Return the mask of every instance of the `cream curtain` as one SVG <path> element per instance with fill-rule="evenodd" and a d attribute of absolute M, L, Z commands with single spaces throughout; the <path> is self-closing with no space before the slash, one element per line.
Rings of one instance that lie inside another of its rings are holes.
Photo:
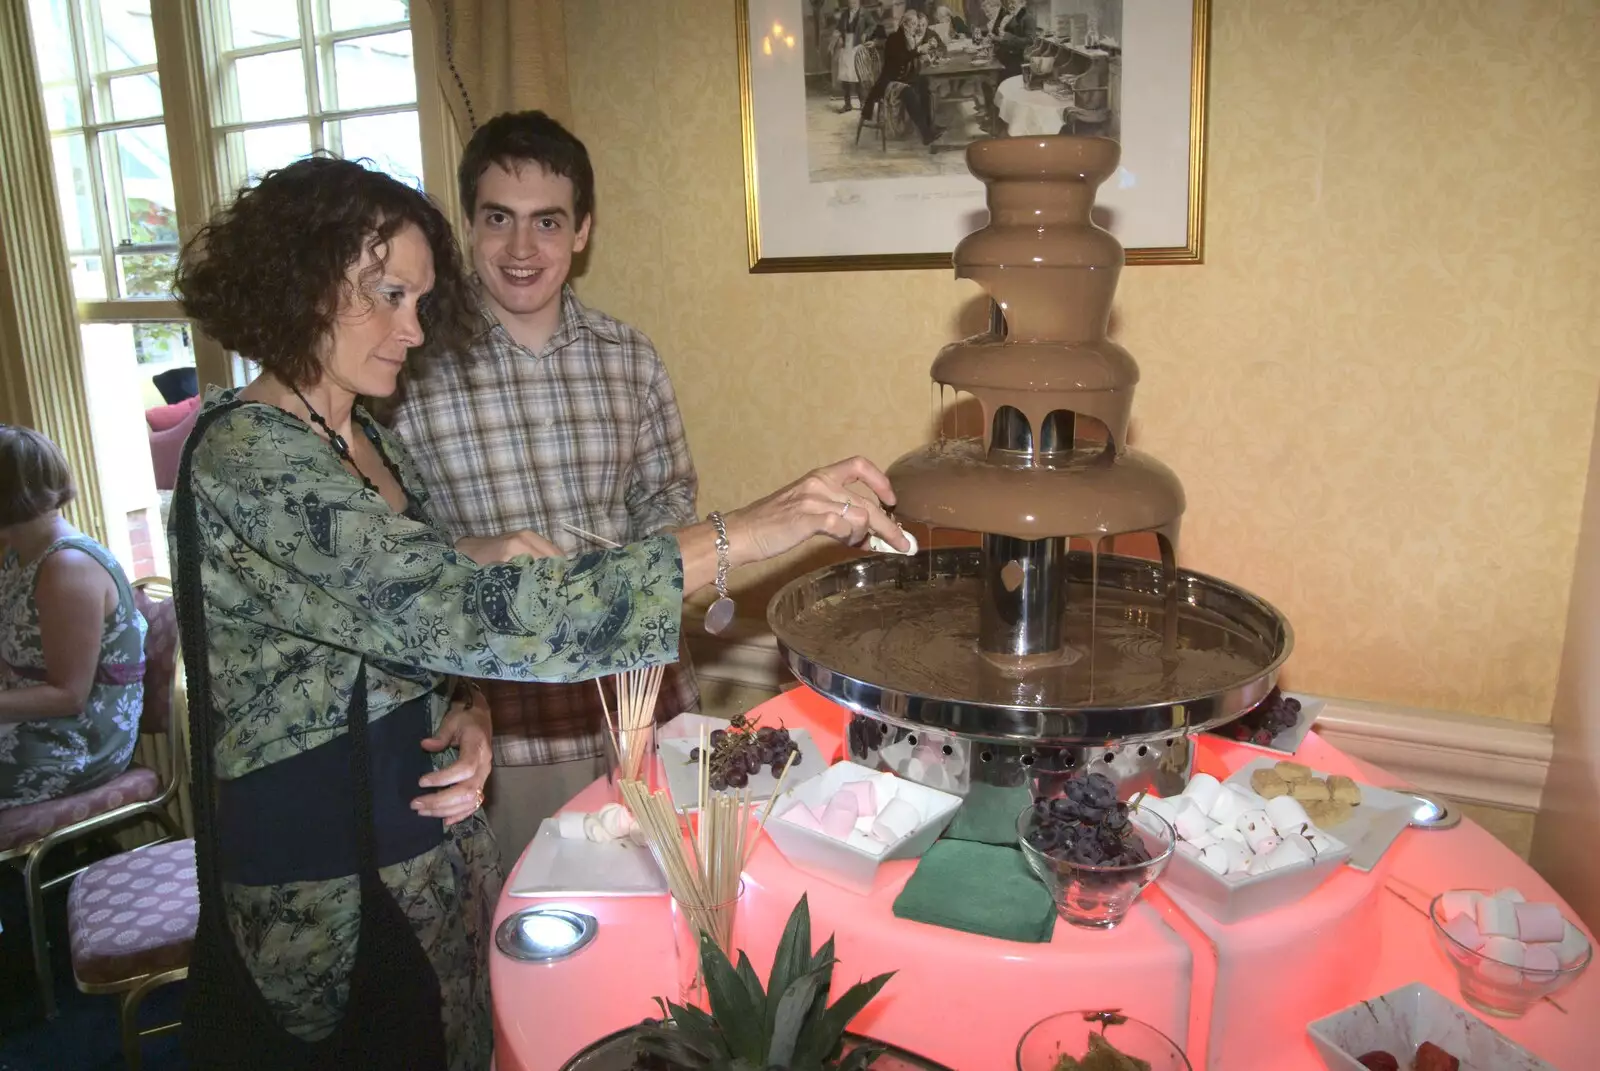
<path fill-rule="evenodd" d="M 431 36 L 432 76 L 459 146 L 487 119 L 504 111 L 541 109 L 565 123 L 571 120 L 562 0 L 427 0 L 413 6 L 412 19 L 418 37 Z M 419 86 L 425 97 L 436 87 Z"/>
<path fill-rule="evenodd" d="M 35 427 L 60 445 L 77 477 L 79 498 L 66 512 L 71 523 L 102 542 L 106 537 L 83 376 L 82 345 L 54 185 L 50 143 L 38 82 L 26 3 L 0 3 L 0 420 Z"/>

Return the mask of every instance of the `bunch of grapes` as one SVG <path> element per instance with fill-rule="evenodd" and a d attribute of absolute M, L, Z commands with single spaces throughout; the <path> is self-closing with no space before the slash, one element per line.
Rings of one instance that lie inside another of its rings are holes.
<path fill-rule="evenodd" d="M 848 741 L 849 751 L 852 758 L 865 759 L 871 751 L 883 738 L 883 723 L 861 714 L 853 714 L 848 725 Z"/>
<path fill-rule="evenodd" d="M 1301 704 L 1299 700 L 1283 696 L 1279 688 L 1275 687 L 1258 706 L 1235 721 L 1219 729 L 1219 733 L 1237 740 L 1249 742 L 1263 746 L 1269 746 L 1275 738 L 1298 724 L 1301 716 Z"/>
<path fill-rule="evenodd" d="M 759 727 L 741 714 L 735 714 L 730 721 L 730 728 L 715 730 L 709 736 L 710 749 L 708 779 L 713 792 L 746 787 L 751 776 L 768 767 L 774 776 L 780 775 L 793 754 L 793 764 L 798 765 L 802 758 L 798 744 L 791 740 L 789 731 L 784 728 Z M 700 747 L 690 751 L 690 762 L 700 761 Z"/>
<path fill-rule="evenodd" d="M 1050 857 L 1077 865 L 1098 866 L 1128 866 L 1149 862 L 1152 856 L 1132 826 L 1127 804 L 1118 800 L 1115 783 L 1103 774 L 1092 772 L 1069 779 L 1065 785 L 1065 795 L 1035 802 L 1025 835 L 1029 845 Z"/>

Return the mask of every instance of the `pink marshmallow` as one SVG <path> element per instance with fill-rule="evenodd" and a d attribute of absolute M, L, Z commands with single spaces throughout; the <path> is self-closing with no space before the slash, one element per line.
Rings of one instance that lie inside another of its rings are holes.
<path fill-rule="evenodd" d="M 1570 922 L 1565 922 L 1563 936 L 1554 950 L 1562 966 L 1569 967 L 1579 962 L 1588 954 L 1589 944 L 1587 937 L 1575 926 Z"/>
<path fill-rule="evenodd" d="M 830 799 L 825 808 L 821 817 L 821 825 L 824 833 L 839 840 L 847 840 L 859 816 L 859 806 L 855 794 L 848 792 L 838 792 Z"/>
<path fill-rule="evenodd" d="M 1480 900 L 1477 906 L 1476 919 L 1478 928 L 1485 937 L 1515 937 L 1518 931 L 1517 922 L 1516 904 L 1497 896 Z"/>
<path fill-rule="evenodd" d="M 1559 909 L 1554 904 L 1521 902 L 1516 905 L 1517 935 L 1524 943 L 1541 942 L 1560 942 L 1564 932 L 1564 920 Z"/>
<path fill-rule="evenodd" d="M 1485 977 L 1501 984 L 1514 985 L 1521 981 L 1521 968 L 1525 960 L 1526 946 L 1521 942 L 1510 937 L 1494 936 L 1486 939 L 1482 952 L 1485 961 L 1479 965 Z"/>
<path fill-rule="evenodd" d="M 784 812 L 778 817 L 792 825 L 819 833 L 823 831 L 821 823 L 813 810 L 807 805 L 802 802 L 797 804 Z"/>
<path fill-rule="evenodd" d="M 1528 946 L 1525 952 L 1523 968 L 1525 972 L 1534 973 L 1557 973 L 1561 968 L 1561 963 L 1553 947 L 1549 945 L 1540 944 Z"/>
<path fill-rule="evenodd" d="M 851 793 L 855 797 L 859 816 L 873 816 L 877 814 L 879 807 L 873 782 L 869 780 L 864 780 L 845 783 L 838 791 Z"/>
<path fill-rule="evenodd" d="M 1481 894 L 1471 890 L 1455 890 L 1445 892 L 1440 899 L 1439 914 L 1446 921 L 1464 914 L 1475 918 L 1478 904 L 1482 898 Z"/>
<path fill-rule="evenodd" d="M 1471 915 L 1461 914 L 1451 919 L 1443 925 L 1442 930 L 1460 944 L 1470 950 L 1477 951 L 1483 947 L 1485 940 Z"/>

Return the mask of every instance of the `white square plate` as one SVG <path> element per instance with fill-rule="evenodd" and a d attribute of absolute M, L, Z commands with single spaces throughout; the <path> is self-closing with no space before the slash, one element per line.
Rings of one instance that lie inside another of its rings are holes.
<path fill-rule="evenodd" d="M 700 745 L 700 726 L 705 725 L 707 737 L 713 729 L 728 729 L 729 721 L 686 712 L 658 729 L 658 754 L 674 804 L 682 814 L 698 811 L 699 762 L 689 759 L 691 751 Z M 800 758 L 790 770 L 787 787 L 791 788 L 808 779 L 822 773 L 827 767 L 827 762 L 807 731 L 803 729 L 790 729 L 790 738 L 800 749 Z M 779 778 L 765 768 L 749 778 L 748 788 L 750 801 L 764 801 L 770 798 Z"/>
<path fill-rule="evenodd" d="M 666 895 L 666 881 L 649 850 L 627 838 L 603 843 L 559 837 L 557 819 L 551 817 L 542 822 L 510 884 L 510 895 L 521 897 L 567 896 L 645 896 Z"/>
<path fill-rule="evenodd" d="M 1416 798 L 1357 782 L 1362 794 L 1361 804 L 1355 807 L 1350 818 L 1336 825 L 1321 828 L 1349 846 L 1351 850 L 1349 865 L 1357 870 L 1369 871 L 1408 824 L 1418 805 Z M 1227 783 L 1235 783 L 1252 790 L 1251 777 L 1255 770 L 1274 767 L 1284 759 L 1262 758 L 1250 762 L 1226 779 Z M 1319 778 L 1328 778 L 1327 772 L 1312 770 L 1313 775 Z"/>
<path fill-rule="evenodd" d="M 1410 1066 L 1418 1046 L 1429 1041 L 1460 1060 L 1460 1071 L 1558 1071 L 1513 1042 L 1484 1022 L 1425 985 L 1415 983 L 1351 1006 L 1308 1025 L 1308 1033 L 1330 1071 L 1365 1071 L 1358 1058 L 1377 1049 L 1391 1053 L 1403 1069 Z"/>

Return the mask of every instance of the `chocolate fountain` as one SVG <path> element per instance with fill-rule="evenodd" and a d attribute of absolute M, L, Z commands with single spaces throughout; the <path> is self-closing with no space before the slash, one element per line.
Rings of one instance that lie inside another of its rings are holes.
<path fill-rule="evenodd" d="M 968 146 L 968 169 L 987 184 L 989 223 L 960 242 L 954 256 L 957 277 L 974 279 L 994 301 L 990 331 L 946 346 L 931 367 L 938 385 L 973 396 L 982 410 L 982 436 L 946 438 L 901 457 L 890 469 L 899 520 L 981 534 L 981 545 L 924 550 L 912 556 L 877 555 L 825 568 L 790 583 L 771 600 L 768 618 L 791 669 L 803 682 L 855 711 L 849 734 L 850 758 L 964 796 L 980 784 L 1052 794 L 1071 773 L 1089 766 L 1117 780 L 1124 796 L 1142 787 L 1168 795 L 1186 784 L 1194 758 L 1188 735 L 1235 719 L 1266 698 L 1292 645 L 1291 627 L 1270 604 L 1221 580 L 1175 567 L 1184 496 L 1179 479 L 1165 464 L 1127 445 L 1137 366 L 1130 354 L 1105 336 L 1124 253 L 1116 239 L 1090 221 L 1095 189 L 1118 168 L 1119 146 L 1109 139 L 1059 136 L 983 140 Z M 1114 554 L 1116 536 L 1153 533 L 1160 560 Z"/>

